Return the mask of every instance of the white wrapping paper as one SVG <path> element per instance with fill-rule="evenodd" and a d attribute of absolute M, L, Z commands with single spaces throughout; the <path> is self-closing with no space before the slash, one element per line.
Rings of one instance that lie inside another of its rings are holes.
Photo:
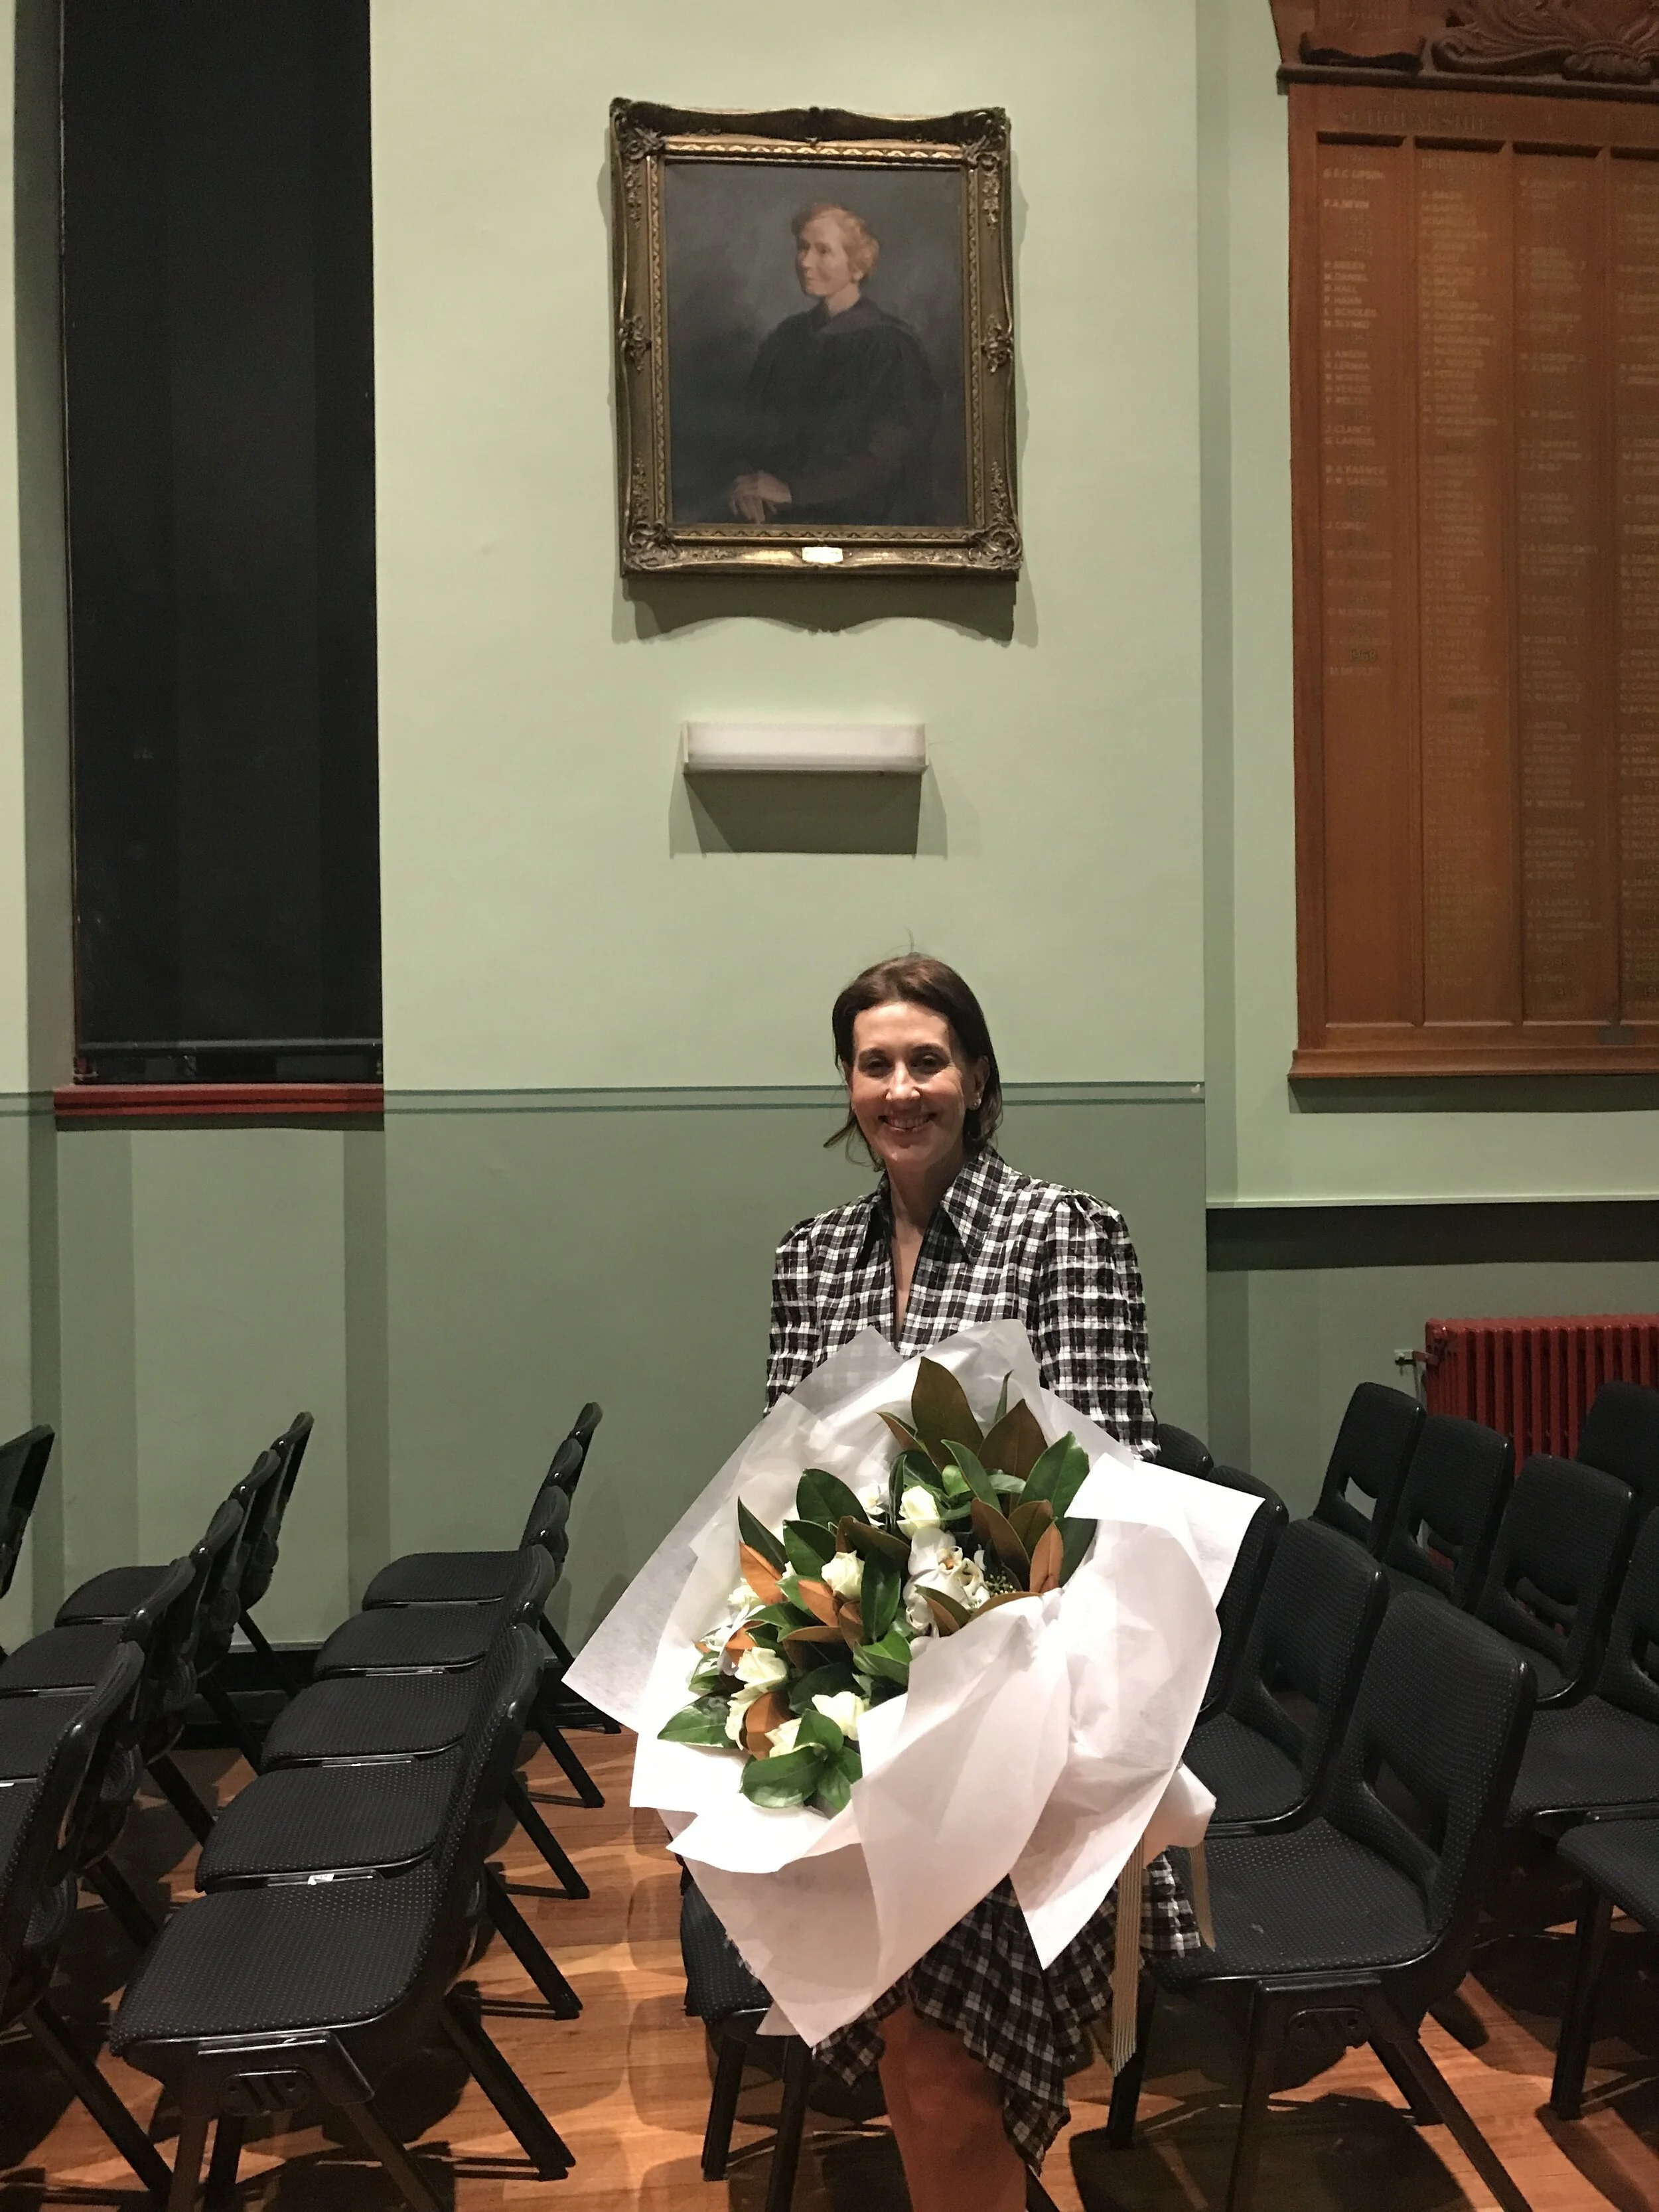
<path fill-rule="evenodd" d="M 1207 1680 L 1218 1636 L 1214 1608 L 1258 1500 L 1146 1463 L 1041 1387 L 1030 1343 L 1019 1324 L 1002 1320 L 967 1329 L 926 1354 L 956 1374 L 986 1422 L 1007 1375 L 1051 1441 L 1071 1430 L 1091 1463 L 1069 1513 L 1099 1523 L 1094 1545 L 1064 1589 L 1000 1607 L 956 1636 L 916 1642 L 907 1694 L 871 1710 L 861 1725 L 863 1777 L 841 1814 L 757 1808 L 741 1795 L 737 1757 L 657 1739 L 665 1720 L 687 1701 L 696 1640 L 720 1615 L 738 1573 L 735 1498 L 773 1528 L 791 1510 L 801 1471 L 822 1466 L 858 1490 L 886 1476 L 896 1447 L 878 1412 L 907 1413 L 917 1370 L 872 1329 L 861 1332 L 768 1413 L 677 1525 L 593 1635 L 568 1674 L 569 1687 L 639 1733 L 631 1802 L 659 1809 L 712 1907 L 775 2002 L 775 2021 L 815 2044 L 859 2014 L 999 1882 L 1010 1875 L 1041 1961 L 1049 1964 L 1099 1908 L 1138 1842 L 1149 1859 L 1170 1844 L 1200 1841 L 1213 1802 L 1179 1761 Z"/>

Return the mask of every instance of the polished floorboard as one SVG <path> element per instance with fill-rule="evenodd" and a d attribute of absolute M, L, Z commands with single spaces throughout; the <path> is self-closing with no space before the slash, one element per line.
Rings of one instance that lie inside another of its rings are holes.
<path fill-rule="evenodd" d="M 593 1890 L 584 1903 L 554 1897 L 540 1861 L 515 1834 L 500 1860 L 532 1921 L 584 1999 L 579 2021 L 551 2021 L 499 1939 L 469 1972 L 485 2002 L 488 2026 L 576 2154 L 575 2170 L 562 2182 L 537 2181 L 483 2098 L 445 2052 L 412 2065 L 386 2086 L 381 2106 L 455 2212 L 546 2206 L 548 2212 L 762 2212 L 767 2175 L 765 2119 L 778 2091 L 758 2067 L 745 2089 L 730 2181 L 705 2184 L 698 2163 L 710 2072 L 702 2030 L 684 2016 L 677 1938 L 678 1875 L 654 1816 L 628 1809 L 629 1740 L 584 1735 L 575 1741 L 609 1800 L 603 1810 L 581 1809 L 544 1753 L 531 1769 L 532 1788 Z M 1464 1988 L 1426 2032 L 1436 2057 L 1538 2212 L 1659 2212 L 1659 1946 L 1616 1923 L 1583 2120 L 1562 2124 L 1545 2107 L 1571 1948 L 1572 1896 L 1546 1852 L 1510 1864 Z M 1294 2044 L 1269 2118 L 1258 2212 L 1446 2212 L 1492 2203 L 1440 2127 L 1418 2130 L 1370 2052 Z M 1050 2157 L 1043 2182 L 1063 2212 L 1206 2212 L 1223 2201 L 1241 2060 L 1226 2026 L 1198 2006 L 1161 2006 L 1137 2147 L 1115 2154 L 1103 2142 L 1109 2076 L 1100 2063 L 1072 2083 L 1073 2123 Z M 8 2041 L 0 2076 L 0 2212 L 143 2203 L 131 2175 L 25 2040 Z M 401 2203 L 386 2178 L 302 2113 L 288 2127 L 251 2141 L 243 2158 L 239 2203 L 277 2212 L 390 2212 Z M 890 2136 L 816 2115 L 794 2200 L 797 2212 L 902 2212 L 908 2199 Z M 105 1911 L 88 1899 L 65 1955 L 56 1999 L 88 2045 L 100 2033 L 132 1957 Z M 191 1893 L 194 1849 L 168 1807 L 142 1798 L 117 1856 L 152 1905 Z M 152 2081 L 105 2057 L 105 2073 L 170 2156 L 175 2122 Z M 247 1774 L 224 1754 L 193 1753 L 183 1760 L 200 1788 L 228 1796 Z"/>

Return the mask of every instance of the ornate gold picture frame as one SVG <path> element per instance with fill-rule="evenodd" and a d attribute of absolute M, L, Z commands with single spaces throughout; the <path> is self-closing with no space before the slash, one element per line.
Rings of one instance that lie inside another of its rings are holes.
<path fill-rule="evenodd" d="M 1007 116 L 996 108 L 915 119 L 814 109 L 728 114 L 617 100 L 611 108 L 623 572 L 1017 576 L 1022 556 L 1015 494 L 1014 356 Z"/>

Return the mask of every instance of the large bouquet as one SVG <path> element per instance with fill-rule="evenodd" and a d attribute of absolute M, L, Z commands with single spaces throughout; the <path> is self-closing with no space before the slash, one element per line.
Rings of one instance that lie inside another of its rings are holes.
<path fill-rule="evenodd" d="M 880 1415 L 900 1448 L 889 1473 L 857 1492 L 827 1468 L 807 1468 L 798 1484 L 793 1515 L 772 1529 L 738 1498 L 735 1512 L 740 1575 L 720 1617 L 698 1641 L 699 1658 L 689 1680 L 696 1697 L 659 1731 L 665 1741 L 743 1753 L 742 1791 L 750 1802 L 769 1808 L 809 1804 L 827 1815 L 843 1811 L 863 1771 L 857 1738 L 868 1711 L 906 1692 L 916 1638 L 953 1636 L 995 1607 L 1064 1587 L 1087 1550 L 1095 1524 L 1066 1515 L 1090 1468 L 1073 1432 L 1050 1444 L 1023 1397 L 1012 1401 L 1006 1376 L 988 1431 L 981 1431 L 960 1382 L 942 1364 L 921 1358 L 906 1420 L 888 1411 Z"/>

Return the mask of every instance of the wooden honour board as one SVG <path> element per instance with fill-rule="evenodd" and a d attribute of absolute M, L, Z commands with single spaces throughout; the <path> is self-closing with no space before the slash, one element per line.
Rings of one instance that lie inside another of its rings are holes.
<path fill-rule="evenodd" d="M 1659 1070 L 1659 102 L 1353 82 L 1289 83 L 1298 921 L 1299 1076 Z"/>

